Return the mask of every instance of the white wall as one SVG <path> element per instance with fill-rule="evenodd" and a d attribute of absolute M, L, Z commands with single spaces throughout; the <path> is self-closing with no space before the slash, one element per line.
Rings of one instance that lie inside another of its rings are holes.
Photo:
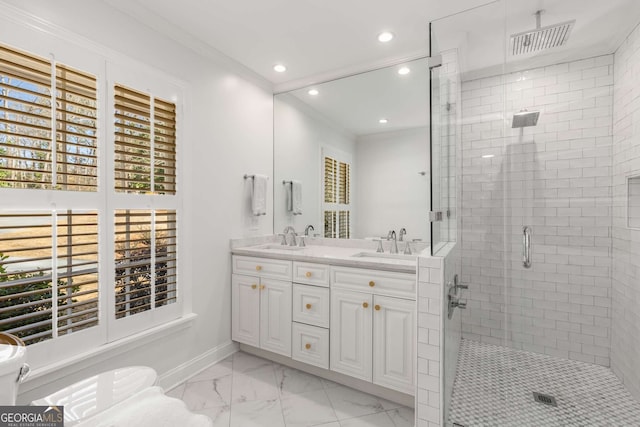
<path fill-rule="evenodd" d="M 321 147 L 332 147 L 353 156 L 355 143 L 353 135 L 337 127 L 293 96 L 288 94 L 279 94 L 274 99 L 274 204 L 274 231 L 280 234 L 286 226 L 291 225 L 300 233 L 309 224 L 313 225 L 316 233 L 323 233 L 323 220 L 321 216 L 321 185 L 322 169 Z M 299 180 L 302 184 L 302 215 L 294 215 L 286 210 L 286 187 L 282 184 L 283 180 Z M 354 164 L 352 169 L 357 170 L 359 165 Z"/>
<path fill-rule="evenodd" d="M 430 197 L 429 172 L 429 130 L 425 127 L 393 132 L 381 133 L 358 137 L 356 145 L 354 191 L 356 209 L 353 222 L 353 235 L 357 238 L 386 236 L 389 230 L 395 230 L 397 234 L 402 227 L 406 228 L 408 240 L 418 238 L 429 242 L 429 225 L 427 218 Z M 421 176 L 420 172 L 427 172 Z"/>
<path fill-rule="evenodd" d="M 462 317 L 464 337 L 490 343 L 608 366 L 611 313 L 611 169 L 613 85 L 613 55 L 607 55 L 515 73 L 465 82 L 462 87 L 463 129 L 462 264 L 463 282 L 469 283 L 469 304 Z M 512 113 L 523 109 L 541 111 L 538 126 L 511 130 Z M 526 270 L 522 264 L 522 229 L 526 224 L 532 227 L 532 267 Z"/>
<path fill-rule="evenodd" d="M 611 365 L 613 370 L 635 397 L 640 401 L 640 311 L 637 306 L 640 301 L 640 230 L 627 228 L 627 176 L 640 176 L 640 27 L 637 27 L 622 44 L 615 54 L 614 65 L 614 100 L 613 133 L 614 137 L 613 152 L 613 243 L 612 306 Z"/>
<path fill-rule="evenodd" d="M 25 402 L 86 376 L 114 367 L 139 364 L 151 366 L 163 375 L 198 357 L 201 363 L 209 363 L 226 351 L 233 349 L 230 338 L 230 269 L 229 238 L 273 233 L 272 205 L 268 209 L 268 214 L 257 219 L 249 215 L 248 188 L 243 178 L 244 173 L 260 173 L 273 176 L 272 117 L 273 108 L 271 88 L 246 72 L 242 67 L 230 68 L 228 59 L 201 56 L 171 40 L 158 34 L 131 18 L 100 2 L 57 1 L 39 0 L 30 1 L 8 0 L 5 4 L 14 6 L 37 16 L 38 20 L 29 20 L 33 37 L 57 37 L 59 27 L 82 34 L 88 41 L 77 35 L 72 39 L 85 44 L 95 43 L 136 59 L 185 81 L 189 91 L 182 126 L 185 133 L 179 149 L 185 160 L 185 195 L 184 203 L 185 227 L 182 231 L 185 244 L 180 255 L 188 266 L 181 274 L 182 285 L 190 284 L 194 311 L 198 316 L 192 327 L 177 333 L 162 335 L 155 341 L 109 353 L 102 357 L 90 357 L 72 366 L 60 369 L 24 385 L 20 401 Z M 174 380 L 191 372 L 177 372 Z M 7 19 L 7 7 L 1 20 Z M 58 43 L 70 43 L 62 38 Z M 3 42 L 9 42 L 3 33 Z"/>

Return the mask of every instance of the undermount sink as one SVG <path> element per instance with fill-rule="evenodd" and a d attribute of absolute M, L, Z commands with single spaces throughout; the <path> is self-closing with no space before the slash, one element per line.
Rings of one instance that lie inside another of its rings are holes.
<path fill-rule="evenodd" d="M 370 258 L 374 259 L 395 260 L 403 260 L 416 262 L 417 257 L 416 255 L 394 254 L 388 253 L 366 252 L 361 252 L 353 255 L 351 257 Z"/>
<path fill-rule="evenodd" d="M 257 247 L 257 249 L 268 250 L 277 250 L 292 251 L 297 251 L 306 249 L 303 247 L 285 245 L 277 244 L 268 244 Z"/>

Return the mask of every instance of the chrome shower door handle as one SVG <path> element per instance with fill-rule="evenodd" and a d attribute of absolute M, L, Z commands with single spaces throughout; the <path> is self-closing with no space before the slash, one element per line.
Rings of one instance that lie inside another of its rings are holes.
<path fill-rule="evenodd" d="M 531 267 L 531 228 L 526 225 L 523 229 L 523 265 L 526 269 Z"/>

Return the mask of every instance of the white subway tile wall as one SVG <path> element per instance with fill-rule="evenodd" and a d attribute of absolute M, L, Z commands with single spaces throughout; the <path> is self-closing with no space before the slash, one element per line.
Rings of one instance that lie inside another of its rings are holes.
<path fill-rule="evenodd" d="M 640 175 L 640 26 L 636 28 L 615 53 L 614 65 L 613 152 L 613 243 L 612 302 L 611 366 L 613 370 L 636 399 L 640 399 L 640 230 L 628 228 L 627 209 L 627 177 Z"/>
<path fill-rule="evenodd" d="M 609 366 L 611 315 L 611 205 L 613 70 L 613 54 L 462 83 L 462 199 L 460 204 L 462 220 L 462 280 L 470 285 L 468 307 L 462 314 L 463 336 L 468 339 L 592 363 Z M 512 114 L 523 109 L 541 112 L 537 126 L 511 129 Z M 522 232 L 524 225 L 532 228 L 532 267 L 526 270 L 522 263 Z"/>
<path fill-rule="evenodd" d="M 438 257 L 419 257 L 418 262 L 418 327 L 417 390 L 415 411 L 416 415 L 416 427 L 440 427 L 442 418 L 441 409 L 441 379 L 440 374 L 441 352 L 440 334 L 442 330 L 442 290 L 444 263 L 444 258 Z"/>

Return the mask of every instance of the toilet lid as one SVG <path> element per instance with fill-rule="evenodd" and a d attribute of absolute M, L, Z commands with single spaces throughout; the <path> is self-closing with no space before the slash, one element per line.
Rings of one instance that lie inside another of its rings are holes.
<path fill-rule="evenodd" d="M 64 416 L 65 426 L 71 426 L 76 424 L 81 420 L 103 411 L 107 409 L 138 392 L 154 385 L 157 380 L 157 374 L 153 368 L 137 366 L 112 370 L 80 381 L 40 399 L 32 401 L 32 405 L 56 406 L 64 406 Z"/>

